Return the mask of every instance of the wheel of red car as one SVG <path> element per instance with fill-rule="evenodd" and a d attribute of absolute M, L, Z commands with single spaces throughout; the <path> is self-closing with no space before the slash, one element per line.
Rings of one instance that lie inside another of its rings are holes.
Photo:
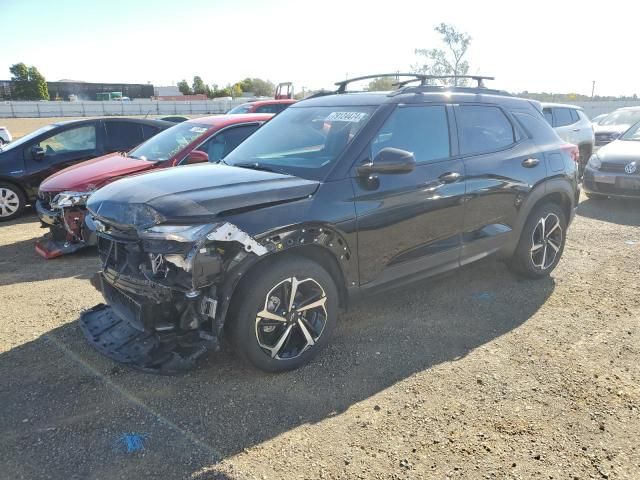
<path fill-rule="evenodd" d="M 326 346 L 336 322 L 338 303 L 337 288 L 330 274 L 318 264 L 305 258 L 296 256 L 286 256 L 259 267 L 247 277 L 237 293 L 230 328 L 231 338 L 237 351 L 256 367 L 264 371 L 277 372 L 295 369 L 307 363 Z"/>
<path fill-rule="evenodd" d="M 0 182 L 0 221 L 7 221 L 17 217 L 21 214 L 25 207 L 26 200 L 24 194 L 19 188 L 12 184 L 3 182 Z"/>

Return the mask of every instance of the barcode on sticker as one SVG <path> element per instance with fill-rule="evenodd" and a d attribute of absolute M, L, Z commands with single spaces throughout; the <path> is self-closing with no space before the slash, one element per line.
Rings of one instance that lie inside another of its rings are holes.
<path fill-rule="evenodd" d="M 354 122 L 358 122 L 362 120 L 366 115 L 366 113 L 360 112 L 333 112 L 327 116 L 325 121 Z"/>

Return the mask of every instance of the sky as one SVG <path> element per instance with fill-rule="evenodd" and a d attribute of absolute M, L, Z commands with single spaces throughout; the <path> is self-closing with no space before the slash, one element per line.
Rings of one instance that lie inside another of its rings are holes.
<path fill-rule="evenodd" d="M 414 49 L 439 47 L 439 37 L 432 29 L 441 22 L 450 23 L 473 38 L 467 57 L 472 72 L 497 77 L 489 86 L 512 91 L 590 94 L 594 79 L 596 95 L 640 95 L 640 63 L 635 56 L 640 8 L 636 2 L 611 1 L 605 4 L 570 0 L 501 1 L 413 1 L 385 2 L 350 0 L 295 1 L 285 0 L 171 0 L 82 0 L 0 0 L 0 79 L 9 79 L 9 66 L 20 61 L 37 67 L 49 81 L 69 79 L 97 82 L 147 83 L 171 85 L 199 74 L 206 83 L 223 86 L 248 77 L 261 77 L 276 82 L 293 81 L 296 91 L 330 87 L 336 81 L 352 76 L 383 72 L 407 71 L 417 60 Z"/>

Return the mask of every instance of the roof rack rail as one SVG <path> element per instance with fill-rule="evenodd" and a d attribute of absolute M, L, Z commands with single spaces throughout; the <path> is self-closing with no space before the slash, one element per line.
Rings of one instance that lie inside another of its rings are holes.
<path fill-rule="evenodd" d="M 401 82 L 395 83 L 394 86 L 400 88 L 416 81 L 420 81 L 420 86 L 426 86 L 428 80 L 441 79 L 471 79 L 477 81 L 477 88 L 486 88 L 483 80 L 495 80 L 495 77 L 475 75 L 435 75 L 419 74 L 415 74 L 416 78 L 405 80 Z"/>
<path fill-rule="evenodd" d="M 334 93 L 345 93 L 347 85 L 354 82 L 363 80 L 372 79 L 383 77 L 404 77 L 408 76 L 413 77 L 417 77 L 413 81 L 418 80 L 425 75 L 417 73 L 405 73 L 395 72 L 393 73 L 386 73 L 356 77 L 337 82 L 334 84 L 339 87 Z"/>

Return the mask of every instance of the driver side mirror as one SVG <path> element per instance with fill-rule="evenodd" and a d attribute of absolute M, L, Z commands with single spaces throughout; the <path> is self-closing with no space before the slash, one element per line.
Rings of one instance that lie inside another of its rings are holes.
<path fill-rule="evenodd" d="M 365 162 L 357 167 L 358 174 L 362 176 L 368 176 L 375 173 L 388 174 L 399 174 L 408 173 L 414 170 L 416 163 L 413 153 L 405 150 L 389 147 L 381 150 L 372 161 Z"/>
<path fill-rule="evenodd" d="M 36 160 L 40 160 L 44 159 L 45 155 L 45 150 L 39 145 L 33 145 L 31 149 L 31 154 L 33 159 Z"/>
<path fill-rule="evenodd" d="M 198 150 L 194 150 L 190 152 L 186 158 L 186 164 L 193 164 L 204 163 L 209 161 L 209 157 L 207 153 L 203 151 Z"/>

